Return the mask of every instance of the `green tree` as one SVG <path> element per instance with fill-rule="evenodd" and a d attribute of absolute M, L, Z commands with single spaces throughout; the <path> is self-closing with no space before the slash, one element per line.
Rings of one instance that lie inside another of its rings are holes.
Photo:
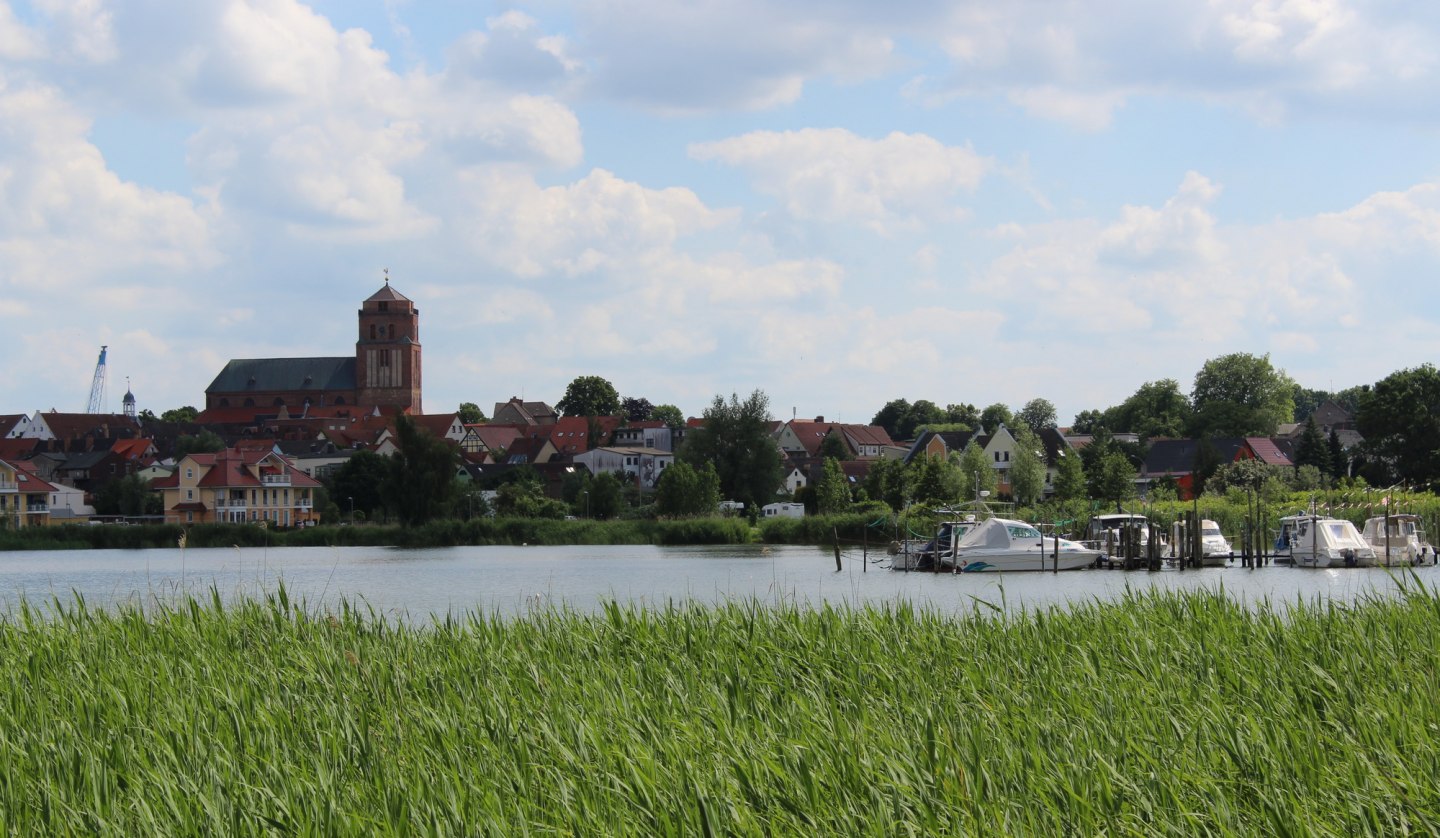
<path fill-rule="evenodd" d="M 1145 439 L 1183 437 L 1192 417 L 1191 401 L 1180 390 L 1178 382 L 1172 378 L 1158 381 L 1145 383 L 1120 405 L 1105 412 L 1102 423 L 1111 431 L 1134 433 Z"/>
<path fill-rule="evenodd" d="M 1219 452 L 1209 437 L 1201 437 L 1197 443 L 1192 464 L 1192 491 L 1197 496 L 1204 493 L 1207 483 L 1220 467 L 1224 465 L 1224 461 Z"/>
<path fill-rule="evenodd" d="M 1135 484 L 1136 470 L 1127 457 L 1118 451 L 1112 451 L 1101 458 L 1098 478 L 1095 484 L 1096 498 L 1118 504 L 1135 496 Z"/>
<path fill-rule="evenodd" d="M 951 425 L 963 425 L 968 430 L 972 430 L 980 424 L 980 413 L 975 405 L 967 403 L 947 405 L 945 409 L 945 423 Z"/>
<path fill-rule="evenodd" d="M 1306 420 L 1295 450 L 1295 465 L 1297 469 L 1307 465 L 1313 466 L 1323 475 L 1333 475 L 1333 466 L 1330 459 L 1330 450 L 1325 437 L 1319 429 L 1312 414 Z"/>
<path fill-rule="evenodd" d="M 1373 390 L 1362 399 L 1356 418 L 1358 431 L 1365 437 L 1365 448 L 1389 473 L 1380 476 L 1384 479 L 1403 481 L 1414 484 L 1426 484 L 1440 479 L 1440 370 L 1428 363 L 1422 366 L 1393 373 L 1375 384 Z"/>
<path fill-rule="evenodd" d="M 327 480 L 330 494 L 343 518 L 348 521 L 352 509 L 364 515 L 366 519 L 374 519 L 383 507 L 382 487 L 389 476 L 391 466 L 386 457 L 369 450 L 355 451 Z"/>
<path fill-rule="evenodd" d="M 1007 428 L 1015 425 L 1015 418 L 1007 406 L 1002 403 L 996 403 L 985 408 L 980 417 L 981 424 L 988 433 L 994 433 L 1000 424 L 1004 424 Z"/>
<path fill-rule="evenodd" d="M 1327 441 L 1327 446 L 1330 454 L 1331 476 L 1338 478 L 1348 476 L 1349 472 L 1349 461 L 1345 450 L 1340 441 L 1337 431 L 1332 428 Z"/>
<path fill-rule="evenodd" d="M 569 384 L 563 397 L 556 405 L 556 409 L 564 416 L 591 416 L 614 415 L 619 413 L 621 405 L 619 394 L 612 384 L 604 378 L 592 375 L 577 377 Z"/>
<path fill-rule="evenodd" d="M 153 411 L 147 408 L 148 409 L 142 409 L 138 412 L 137 417 L 138 421 L 143 425 L 153 423 L 158 421 L 158 417 L 153 412 Z"/>
<path fill-rule="evenodd" d="M 402 525 L 415 526 L 450 513 L 452 501 L 458 493 L 457 479 L 458 451 L 449 441 L 438 438 L 403 414 L 396 416 L 395 453 L 391 458 L 389 476 L 382 486 L 382 494 L 387 506 L 395 510 Z"/>
<path fill-rule="evenodd" d="M 772 501 L 783 480 L 780 450 L 770 434 L 770 418 L 767 395 L 756 389 L 743 403 L 734 393 L 728 402 L 718 395 L 703 415 L 703 425 L 689 433 L 677 456 L 700 470 L 707 462 L 713 465 L 720 479 L 721 489 L 725 498 L 745 503 L 747 509 L 756 509 Z"/>
<path fill-rule="evenodd" d="M 864 482 L 864 489 L 869 497 L 883 501 L 895 511 L 903 510 L 911 497 L 907 468 L 901 460 L 882 459 L 872 463 Z"/>
<path fill-rule="evenodd" d="M 1235 353 L 1207 360 L 1196 376 L 1192 394 L 1193 414 L 1191 424 L 1191 436 L 1271 436 L 1280 423 L 1293 421 L 1295 384 L 1284 372 L 1273 367 L 1268 355 L 1258 357 L 1247 353 Z"/>
<path fill-rule="evenodd" d="M 968 493 L 964 474 L 959 466 L 946 458 L 927 456 L 921 456 L 913 459 L 909 466 L 910 472 L 909 481 L 915 500 L 923 503 L 938 504 L 948 504 L 957 502 Z"/>
<path fill-rule="evenodd" d="M 814 487 L 817 510 L 822 514 L 838 514 L 848 510 L 852 501 L 848 480 L 836 458 L 826 457 L 823 461 L 823 474 Z"/>
<path fill-rule="evenodd" d="M 521 472 L 517 477 L 500 485 L 497 490 L 495 506 L 497 514 L 504 517 L 560 519 L 567 515 L 568 507 L 563 502 L 546 496 L 538 476 L 532 471 Z"/>
<path fill-rule="evenodd" d="M 459 406 L 457 412 L 460 418 L 461 422 L 468 425 L 479 424 L 486 422 L 486 418 L 480 407 L 476 404 L 472 402 L 462 402 Z"/>
<path fill-rule="evenodd" d="M 1046 472 L 1045 456 L 1043 444 L 1035 432 L 1027 424 L 1020 424 L 1012 434 L 1015 440 L 1014 452 L 1010 466 L 1010 479 L 1011 493 L 1015 501 L 1022 505 L 1032 504 L 1042 498 L 1044 492 Z"/>
<path fill-rule="evenodd" d="M 1078 434 L 1091 434 L 1104 425 L 1104 415 L 1100 410 L 1088 409 L 1077 413 L 1072 423 L 1071 430 Z"/>
<path fill-rule="evenodd" d="M 226 447 L 224 441 L 212 431 L 205 429 L 196 435 L 184 435 L 177 438 L 174 444 L 174 455 L 178 459 L 188 454 L 199 453 L 214 453 L 222 450 Z"/>
<path fill-rule="evenodd" d="M 1057 415 L 1055 407 L 1050 401 L 1042 398 L 1034 398 L 1025 404 L 1015 416 L 1018 424 L 1023 424 L 1036 433 L 1046 428 L 1055 427 L 1057 422 Z"/>
<path fill-rule="evenodd" d="M 156 504 L 151 502 L 156 496 L 150 491 L 150 481 L 137 475 L 132 474 L 110 480 L 102 486 L 95 496 L 93 505 L 97 514 L 106 515 L 139 516 L 149 514 Z"/>
<path fill-rule="evenodd" d="M 903 424 L 908 421 L 911 410 L 911 404 L 906 399 L 895 399 L 885 404 L 873 417 L 870 424 L 884 429 L 891 438 L 896 440 L 908 438 L 901 435 L 900 430 Z"/>
<path fill-rule="evenodd" d="M 1086 479 L 1081 457 L 1075 451 L 1062 451 L 1057 464 L 1057 472 L 1055 480 L 1055 496 L 1058 500 L 1067 501 L 1079 499 L 1086 496 Z"/>
<path fill-rule="evenodd" d="M 987 459 L 984 451 L 972 438 L 959 457 L 962 486 L 961 491 L 964 497 L 971 498 L 978 496 L 978 492 L 985 491 L 992 492 L 996 489 L 997 479 L 994 468 Z"/>
<path fill-rule="evenodd" d="M 627 421 L 638 422 L 650 420 L 654 414 L 655 407 L 649 400 L 642 397 L 627 397 L 621 400 L 620 409 L 620 414 L 625 417 Z"/>
<path fill-rule="evenodd" d="M 588 512 L 590 517 L 601 520 L 619 518 L 624 508 L 623 487 L 620 478 L 615 474 L 608 471 L 595 476 L 589 485 Z"/>
<path fill-rule="evenodd" d="M 849 448 L 838 430 L 833 430 L 823 438 L 818 451 L 818 456 L 832 458 L 843 461 L 853 459 Z"/>
<path fill-rule="evenodd" d="M 927 400 L 918 400 L 912 404 L 909 413 L 902 422 L 900 429 L 900 439 L 913 439 L 921 430 L 934 425 L 944 423 L 947 418 L 945 412 L 932 402 Z"/>
<path fill-rule="evenodd" d="M 650 415 L 651 420 L 662 422 L 673 431 L 685 427 L 685 418 L 683 413 L 677 406 L 669 404 L 662 404 L 653 408 Z"/>
<path fill-rule="evenodd" d="M 697 470 L 684 461 L 676 461 L 663 471 L 657 485 L 655 502 L 657 514 L 670 517 L 704 516 L 716 514 L 721 499 L 719 477 L 711 463 Z"/>
<path fill-rule="evenodd" d="M 198 411 L 195 407 L 186 405 L 181 407 L 164 411 L 160 416 L 160 421 L 175 423 L 190 423 L 196 421 L 198 415 Z"/>

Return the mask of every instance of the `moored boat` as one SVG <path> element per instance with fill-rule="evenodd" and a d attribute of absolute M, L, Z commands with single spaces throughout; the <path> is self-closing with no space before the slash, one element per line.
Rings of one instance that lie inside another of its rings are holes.
<path fill-rule="evenodd" d="M 1435 563 L 1437 551 L 1426 541 L 1422 521 L 1419 516 L 1411 513 L 1392 513 L 1392 514 L 1368 518 L 1362 529 L 1362 538 L 1376 553 L 1379 564 L 1386 566 L 1408 566 Z"/>
<path fill-rule="evenodd" d="M 1106 556 L 1103 551 L 1088 548 L 1077 542 L 1043 534 L 1034 525 L 1018 520 L 995 517 L 979 523 L 955 542 L 954 550 L 942 562 L 959 572 L 1072 570 L 1093 566 Z"/>
<path fill-rule="evenodd" d="M 1292 565 L 1299 567 L 1329 568 L 1336 567 L 1368 567 L 1376 565 L 1376 552 L 1350 521 L 1312 512 L 1289 516 L 1281 519 L 1281 531 L 1276 543 L 1276 554 L 1288 555 Z"/>

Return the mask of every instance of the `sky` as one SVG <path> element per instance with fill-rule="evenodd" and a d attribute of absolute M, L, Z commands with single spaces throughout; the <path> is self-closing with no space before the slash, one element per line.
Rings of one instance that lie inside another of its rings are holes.
<path fill-rule="evenodd" d="M 229 359 L 352 355 L 359 304 L 389 278 L 419 308 L 426 413 L 520 397 L 557 403 L 574 377 L 598 374 L 621 393 L 699 415 L 715 396 L 765 391 L 774 414 L 866 423 L 891 399 L 1019 407 L 1037 396 L 1053 402 L 1063 425 L 1079 411 L 1117 405 L 1146 382 L 1174 378 L 1187 393 L 1205 360 L 1237 351 L 1263 355 L 1305 387 L 1339 390 L 1438 359 L 1440 338 L 1440 5 L 1379 0 L 1111 0 L 1105 3 L 825 0 L 609 0 L 500 3 L 408 0 L 0 0 L 0 328 L 9 338 L 0 372 L 0 413 L 85 410 L 100 345 L 108 346 L 106 407 L 117 412 L 128 382 L 142 410 L 204 405 L 204 391 Z"/>

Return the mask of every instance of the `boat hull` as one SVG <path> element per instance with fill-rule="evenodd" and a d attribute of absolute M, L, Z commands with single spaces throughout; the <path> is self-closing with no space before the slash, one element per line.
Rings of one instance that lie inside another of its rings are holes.
<path fill-rule="evenodd" d="M 1037 551 L 1022 553 L 1010 551 L 987 554 L 982 550 L 968 553 L 963 553 L 953 559 L 953 569 L 963 573 L 982 572 L 1050 571 L 1056 570 L 1057 559 L 1053 553 L 1042 555 Z M 1104 556 L 1099 552 L 1062 551 L 1058 555 L 1058 570 L 1074 570 L 1092 567 Z"/>

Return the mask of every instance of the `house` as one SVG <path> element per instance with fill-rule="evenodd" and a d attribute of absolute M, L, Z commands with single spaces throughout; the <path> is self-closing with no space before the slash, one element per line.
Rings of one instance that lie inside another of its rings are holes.
<path fill-rule="evenodd" d="M 1152 441 L 1136 481 L 1143 494 L 1157 479 L 1174 478 L 1181 500 L 1188 500 L 1194 497 L 1194 466 L 1201 441 L 1193 439 L 1158 439 Z M 1268 465 L 1294 465 L 1274 441 L 1267 438 L 1216 438 L 1209 440 L 1221 463 L 1237 462 L 1253 458 Z"/>
<path fill-rule="evenodd" d="M 506 451 L 522 433 L 522 429 L 510 425 L 498 426 L 490 424 L 465 425 L 466 431 L 460 442 L 461 450 L 468 455 L 488 454 L 493 458 L 497 458 Z"/>
<path fill-rule="evenodd" d="M 0 415 L 0 439 L 35 438 L 26 436 L 26 432 L 31 428 L 31 418 L 26 414 L 16 414 L 14 415 Z"/>
<path fill-rule="evenodd" d="M 141 429 L 137 419 L 121 414 L 60 413 L 52 409 L 49 413 L 38 412 L 17 437 L 44 440 L 58 440 L 68 443 L 86 443 L 85 448 L 94 447 L 96 440 L 103 440 L 105 448 L 112 439 L 139 437 Z"/>
<path fill-rule="evenodd" d="M 673 452 L 677 449 L 684 436 L 683 429 L 673 430 L 662 421 L 647 421 L 632 422 L 625 426 L 615 429 L 612 436 L 612 444 L 616 446 L 649 448 Z"/>
<path fill-rule="evenodd" d="M 152 489 L 162 492 L 165 521 L 172 523 L 248 522 L 263 521 L 283 527 L 312 525 L 320 517 L 314 506 L 314 491 L 322 484 L 301 471 L 286 457 L 273 449 L 241 447 L 210 453 L 185 455 L 178 461 L 175 473 L 152 483 Z"/>
<path fill-rule="evenodd" d="M 793 502 L 774 502 L 762 507 L 762 517 L 769 518 L 774 517 L 803 518 L 805 514 L 804 504 Z"/>
<path fill-rule="evenodd" d="M 879 426 L 825 422 L 823 415 L 811 420 L 796 419 L 780 424 L 774 433 L 778 446 L 789 456 L 817 457 L 825 439 L 833 435 L 841 440 L 851 457 L 865 459 L 881 458 L 886 449 L 896 447 L 887 432 Z"/>
<path fill-rule="evenodd" d="M 490 421 L 491 425 L 513 425 L 526 427 L 552 424 L 559 418 L 555 409 L 544 402 L 527 402 L 517 397 L 513 397 L 506 402 L 496 402 Z"/>
<path fill-rule="evenodd" d="M 0 529 L 16 529 L 35 526 L 45 526 L 51 524 L 49 500 L 55 486 L 41 478 L 23 461 L 11 462 L 0 460 Z"/>
<path fill-rule="evenodd" d="M 634 483 L 644 489 L 654 489 L 665 469 L 674 464 L 674 453 L 667 451 L 642 447 L 600 447 L 573 456 L 574 464 L 586 466 L 592 474 L 610 473 L 620 475 L 624 481 Z"/>
<path fill-rule="evenodd" d="M 533 465 L 546 464 L 559 459 L 559 453 L 548 437 L 517 437 L 507 449 L 503 464 L 512 465 Z"/>

